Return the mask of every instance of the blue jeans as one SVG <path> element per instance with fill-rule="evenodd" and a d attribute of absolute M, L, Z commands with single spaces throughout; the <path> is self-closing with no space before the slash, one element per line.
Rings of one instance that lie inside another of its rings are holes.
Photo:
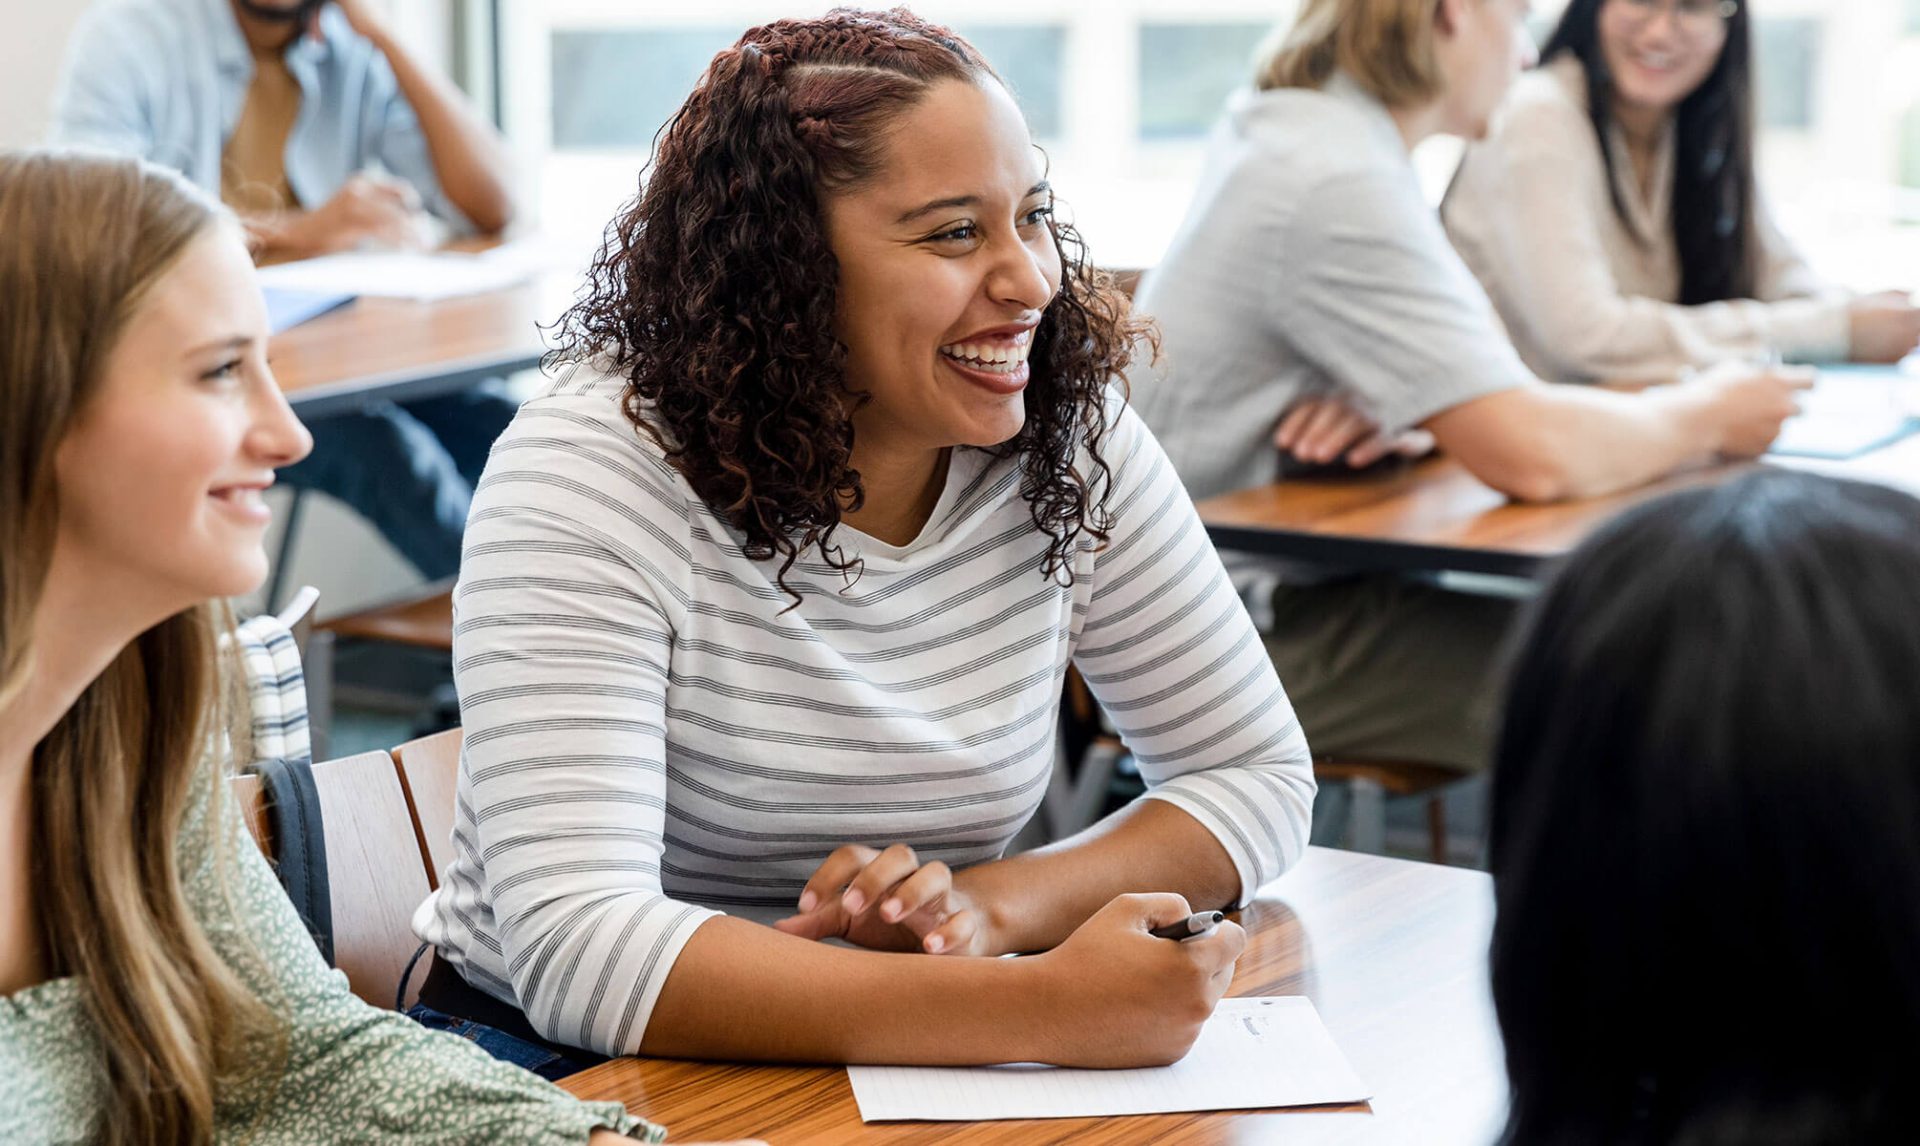
<path fill-rule="evenodd" d="M 473 1042 L 495 1059 L 520 1067 L 550 1081 L 559 1081 L 596 1063 L 573 1060 L 547 1047 L 535 1044 L 481 1023 L 443 1013 L 421 1004 L 417 1004 L 405 1012 L 407 1016 L 431 1030 L 448 1032 Z"/>
<path fill-rule="evenodd" d="M 405 403 L 375 402 L 355 411 L 322 417 L 310 425 L 315 447 L 308 458 L 279 472 L 279 479 L 291 487 L 327 493 L 367 519 L 426 579 L 452 577 L 459 568 L 462 535 L 473 492 L 492 445 L 518 409 L 503 380 L 494 380 L 447 395 Z"/>

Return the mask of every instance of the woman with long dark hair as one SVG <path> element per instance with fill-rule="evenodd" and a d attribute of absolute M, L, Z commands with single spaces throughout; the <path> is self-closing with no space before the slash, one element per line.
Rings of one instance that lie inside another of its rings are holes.
<path fill-rule="evenodd" d="M 1769 470 L 1724 486 L 1675 494 L 1626 515 L 1572 554 L 1535 604 L 1513 662 L 1493 781 L 1490 861 L 1498 910 L 1491 953 L 1494 997 L 1503 1033 L 1513 1094 L 1507 1143 L 1839 1145 L 1920 1141 L 1920 1119 L 1908 1094 L 1920 1062 L 1920 828 L 1920 595 L 1920 500 L 1888 488 Z"/>
<path fill-rule="evenodd" d="M 1795 361 L 1896 361 L 1920 343 L 1920 312 L 1895 292 L 1855 297 L 1823 283 L 1773 222 L 1756 187 L 1751 17 L 1747 0 L 1572 0 L 1542 52 L 1542 68 L 1519 81 L 1487 139 L 1469 150 L 1442 209 L 1450 237 L 1493 299 L 1522 358 L 1543 377 L 1560 381 L 1665 380 L 1686 369 L 1728 359 L 1780 357 Z"/>
<path fill-rule="evenodd" d="M 1239 905 L 1302 854 L 1313 787 L 1307 748 L 1284 694 L 1171 466 L 1111 384 L 1142 331 L 1054 209 L 1044 163 L 1008 90 L 969 43 L 900 9 L 783 21 L 751 29 L 716 59 L 664 134 L 641 197 L 618 218 L 563 331 L 550 382 L 495 447 L 471 520 L 456 607 L 455 665 L 465 729 L 453 862 L 415 926 L 448 960 L 422 998 L 443 1012 L 519 1011 L 535 1037 L 597 1052 L 838 1062 L 1048 1062 L 1129 1067 L 1178 1058 L 1225 987 L 1244 938 L 1236 927 L 1176 945 L 1146 932 L 1195 908 Z M 1074 663 L 1132 744 L 1151 791 L 1080 837 L 1008 858 L 1003 853 L 1040 803 L 1054 757 L 1061 686 Z"/>

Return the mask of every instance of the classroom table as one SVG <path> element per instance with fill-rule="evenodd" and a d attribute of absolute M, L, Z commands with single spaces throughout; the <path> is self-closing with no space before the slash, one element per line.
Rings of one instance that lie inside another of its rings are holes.
<path fill-rule="evenodd" d="M 296 413 L 307 423 L 375 401 L 405 402 L 440 395 L 538 366 L 546 347 L 540 325 L 552 323 L 562 314 L 580 280 L 577 272 L 540 274 L 514 287 L 431 301 L 366 296 L 272 336 L 268 345 L 269 362 L 279 386 Z M 288 509 L 265 600 L 279 604 L 306 500 L 296 495 Z M 484 249 L 490 239 L 467 245 L 466 249 Z"/>
<path fill-rule="evenodd" d="M 282 390 L 301 417 L 310 420 L 375 399 L 406 401 L 451 392 L 478 382 L 537 366 L 545 348 L 539 324 L 554 322 L 565 308 L 579 275 L 571 273 L 540 276 L 515 287 L 434 301 L 365 297 L 272 337 L 268 355 Z"/>
<path fill-rule="evenodd" d="M 920 1143 L 1019 1146 L 1064 1142 L 1094 1146 L 1173 1143 L 1200 1146 L 1353 1143 L 1487 1146 L 1502 1125 L 1506 1092 L 1499 1040 L 1488 993 L 1485 960 L 1492 915 L 1490 880 L 1482 873 L 1313 847 L 1294 870 L 1265 888 L 1239 918 L 1251 937 L 1228 993 L 1239 996 L 1303 994 L 1312 999 L 1330 1033 L 1375 1096 L 1370 1104 L 1297 1110 L 974 1123 L 862 1123 L 843 1068 L 724 1065 L 653 1059 L 621 1058 L 563 1080 L 562 1086 L 582 1098 L 623 1101 L 633 1113 L 668 1125 L 675 1141 L 759 1137 L 774 1145 Z"/>
<path fill-rule="evenodd" d="M 1721 464 L 1696 469 L 1617 495 L 1544 504 L 1516 503 L 1472 477 L 1458 461 L 1442 456 L 1391 464 L 1359 474 L 1297 478 L 1205 499 L 1196 507 L 1217 548 L 1353 571 L 1462 572 L 1534 578 L 1551 559 L 1563 555 L 1605 522 L 1629 508 L 1671 491 L 1722 482 L 1761 465 L 1782 466 L 1891 485 L 1920 493 L 1920 437 L 1909 437 L 1846 462 L 1770 457 L 1763 461 Z"/>

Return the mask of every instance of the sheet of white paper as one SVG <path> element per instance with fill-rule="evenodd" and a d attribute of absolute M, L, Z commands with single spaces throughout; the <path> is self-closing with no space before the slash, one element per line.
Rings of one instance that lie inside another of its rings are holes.
<path fill-rule="evenodd" d="M 1845 365 L 1823 368 L 1813 389 L 1799 395 L 1800 414 L 1786 421 L 1769 452 L 1776 457 L 1846 460 L 1919 431 L 1920 393 L 1916 391 L 1916 379 L 1897 367 Z"/>
<path fill-rule="evenodd" d="M 537 242 L 515 242 L 480 253 L 357 251 L 281 264 L 259 270 L 261 284 L 287 290 L 402 298 L 430 301 L 502 289 L 524 282 L 539 272 L 565 262 L 564 258 Z"/>
<path fill-rule="evenodd" d="M 975 1068 L 851 1066 L 848 1071 L 863 1121 L 964 1121 L 1101 1116 L 1215 1110 L 1253 1109 L 1365 1101 L 1372 1096 L 1330 1038 L 1310 1000 L 1302 996 L 1223 999 L 1190 1051 L 1181 1061 L 1164 1068 L 1101 1071 L 1056 1068 L 1027 1064 Z"/>

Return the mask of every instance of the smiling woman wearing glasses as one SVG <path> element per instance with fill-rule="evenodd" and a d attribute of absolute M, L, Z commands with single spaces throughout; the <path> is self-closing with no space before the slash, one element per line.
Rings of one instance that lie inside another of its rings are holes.
<path fill-rule="evenodd" d="M 1852 296 L 1821 282 L 1771 220 L 1756 191 L 1749 5 L 1733 0 L 1572 0 L 1542 53 L 1543 67 L 1520 81 L 1487 140 L 1470 150 L 1442 209 L 1451 238 L 1488 290 L 1523 357 L 1539 374 L 1559 380 L 1660 379 L 1713 361 L 1776 355 L 1799 361 L 1896 361 L 1920 342 L 1920 314 L 1898 293 Z"/>

